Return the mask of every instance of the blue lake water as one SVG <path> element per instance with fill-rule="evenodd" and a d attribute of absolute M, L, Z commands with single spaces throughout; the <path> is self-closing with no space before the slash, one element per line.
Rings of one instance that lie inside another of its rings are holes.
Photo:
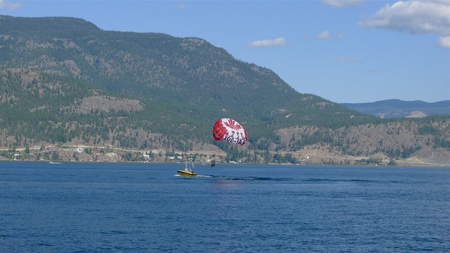
<path fill-rule="evenodd" d="M 0 162 L 0 252 L 450 252 L 450 168 L 307 166 L 231 165 L 219 164 L 215 167 L 197 165 L 194 170 L 201 175 L 195 178 L 184 178 L 176 175 L 176 170 L 183 168 L 183 164 L 69 163 L 59 164 L 21 162 Z"/>

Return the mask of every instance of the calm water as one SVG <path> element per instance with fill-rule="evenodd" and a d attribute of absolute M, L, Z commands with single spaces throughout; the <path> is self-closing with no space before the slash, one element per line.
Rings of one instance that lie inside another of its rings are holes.
<path fill-rule="evenodd" d="M 184 168 L 183 164 L 120 164 L 82 163 L 54 164 L 42 163 L 2 162 L 0 166 L 0 252 L 428 252 L 450 252 L 450 168 L 353 167 L 226 165 L 219 164 L 214 168 L 198 165 L 194 170 L 202 175 L 193 179 L 176 176 L 176 169 Z"/>

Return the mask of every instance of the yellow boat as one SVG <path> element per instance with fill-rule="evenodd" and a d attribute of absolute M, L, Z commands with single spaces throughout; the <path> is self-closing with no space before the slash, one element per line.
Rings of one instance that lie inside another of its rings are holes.
<path fill-rule="evenodd" d="M 198 176 L 198 173 L 196 173 L 191 170 L 188 170 L 184 169 L 182 170 L 177 170 L 177 172 L 180 176 L 187 177 L 193 177 Z"/>
<path fill-rule="evenodd" d="M 199 175 L 193 171 L 188 167 L 187 163 L 186 162 L 185 168 L 182 170 L 177 170 L 177 172 L 180 176 L 187 177 L 194 177 Z"/>

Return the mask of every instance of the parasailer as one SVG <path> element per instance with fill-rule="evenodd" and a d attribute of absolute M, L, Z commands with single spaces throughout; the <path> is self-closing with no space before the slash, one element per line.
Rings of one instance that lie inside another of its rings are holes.
<path fill-rule="evenodd" d="M 248 139 L 247 133 L 243 126 L 236 121 L 232 119 L 228 118 L 223 118 L 216 121 L 214 125 L 212 134 L 215 140 L 217 141 L 221 140 L 225 140 L 230 143 L 244 145 Z"/>

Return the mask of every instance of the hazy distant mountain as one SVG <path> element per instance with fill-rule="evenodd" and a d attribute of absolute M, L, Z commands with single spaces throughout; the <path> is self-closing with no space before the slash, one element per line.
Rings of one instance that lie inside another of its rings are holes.
<path fill-rule="evenodd" d="M 447 100 L 431 103 L 426 102 L 418 100 L 414 101 L 404 101 L 396 99 L 389 99 L 391 100 L 386 100 L 367 103 L 342 103 L 340 104 L 350 109 L 353 109 L 362 113 L 369 114 L 377 116 L 381 118 L 418 118 L 425 117 L 431 115 L 450 115 L 450 100 Z"/>

